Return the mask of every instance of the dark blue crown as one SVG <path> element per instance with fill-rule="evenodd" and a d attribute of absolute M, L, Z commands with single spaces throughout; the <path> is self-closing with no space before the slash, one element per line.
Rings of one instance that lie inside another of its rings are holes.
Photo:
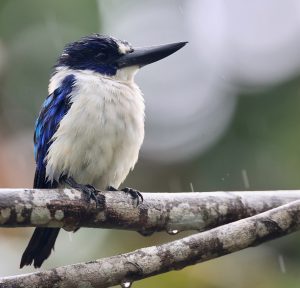
<path fill-rule="evenodd" d="M 83 70 L 92 70 L 99 73 L 107 75 L 116 75 L 117 67 L 114 61 L 122 55 L 119 50 L 119 42 L 129 47 L 131 46 L 125 41 L 118 40 L 112 37 L 98 34 L 93 34 L 82 38 L 78 41 L 66 45 L 62 54 L 59 58 L 55 67 L 65 66 L 72 69 Z"/>

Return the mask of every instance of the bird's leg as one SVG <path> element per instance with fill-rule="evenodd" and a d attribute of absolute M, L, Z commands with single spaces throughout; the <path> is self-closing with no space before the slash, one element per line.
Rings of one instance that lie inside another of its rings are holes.
<path fill-rule="evenodd" d="M 124 188 L 119 191 L 121 191 L 125 192 L 125 193 L 130 195 L 133 199 L 133 200 L 137 200 L 137 206 L 141 203 L 143 202 L 143 197 L 142 195 L 138 190 L 127 187 Z M 107 189 L 109 191 L 118 191 L 117 189 L 112 186 L 108 186 Z"/>
<path fill-rule="evenodd" d="M 101 207 L 103 203 L 102 203 L 97 195 L 100 191 L 95 188 L 94 186 L 87 184 L 86 185 L 77 183 L 72 177 L 62 176 L 59 180 L 65 183 L 71 187 L 82 192 L 86 197 L 89 202 L 92 198 L 96 203 L 96 208 L 97 208 Z"/>

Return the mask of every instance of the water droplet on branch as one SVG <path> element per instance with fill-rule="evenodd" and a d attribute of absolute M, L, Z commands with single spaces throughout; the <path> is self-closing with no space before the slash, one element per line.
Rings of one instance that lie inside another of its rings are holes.
<path fill-rule="evenodd" d="M 175 234 L 179 233 L 179 230 L 175 229 L 171 229 L 173 230 L 167 230 L 167 233 L 171 235 L 175 235 Z"/>
<path fill-rule="evenodd" d="M 132 282 L 128 281 L 124 281 L 126 282 L 121 283 L 121 287 L 124 288 L 130 288 L 132 284 Z"/>

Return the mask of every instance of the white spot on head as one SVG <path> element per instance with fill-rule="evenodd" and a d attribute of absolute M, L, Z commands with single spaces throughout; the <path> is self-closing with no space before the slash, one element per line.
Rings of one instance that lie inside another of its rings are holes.
<path fill-rule="evenodd" d="M 120 54 L 126 54 L 132 51 L 133 50 L 131 46 L 128 42 L 123 41 L 119 41 L 117 42 L 118 46 L 118 50 Z"/>

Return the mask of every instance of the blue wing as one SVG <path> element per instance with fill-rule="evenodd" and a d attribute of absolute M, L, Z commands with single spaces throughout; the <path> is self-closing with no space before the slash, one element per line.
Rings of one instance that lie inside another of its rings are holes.
<path fill-rule="evenodd" d="M 54 182 L 47 181 L 46 174 L 46 167 L 45 158 L 47 154 L 48 150 L 52 143 L 51 140 L 57 129 L 61 120 L 71 107 L 70 96 L 75 84 L 75 77 L 72 73 L 64 78 L 59 88 L 56 89 L 53 93 L 48 96 L 44 102 L 38 118 L 35 125 L 34 142 L 34 153 L 36 164 L 36 169 L 34 183 L 34 188 L 56 188 L 58 183 Z"/>

